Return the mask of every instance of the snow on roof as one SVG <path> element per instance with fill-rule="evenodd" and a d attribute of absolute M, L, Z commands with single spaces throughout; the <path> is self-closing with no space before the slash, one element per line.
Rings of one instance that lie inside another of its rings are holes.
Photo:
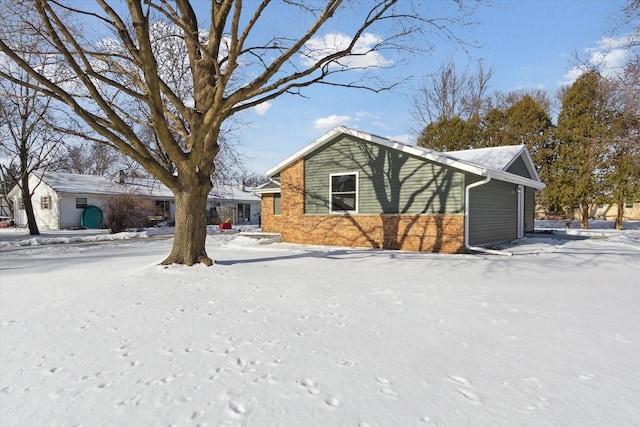
<path fill-rule="evenodd" d="M 231 185 L 214 185 L 214 187 L 209 194 L 209 196 L 214 198 L 226 200 L 242 201 L 255 202 L 260 202 L 261 198 L 257 196 L 253 193 L 253 187 L 248 188 L 248 186 L 246 190 L 242 190 L 238 187 Z"/>
<path fill-rule="evenodd" d="M 523 145 L 515 145 L 511 146 L 504 146 L 473 149 L 445 152 L 444 155 L 460 160 L 465 161 L 482 166 L 489 169 L 501 171 L 505 171 L 521 153 L 524 147 Z"/>
<path fill-rule="evenodd" d="M 173 198 L 173 194 L 166 186 L 156 179 L 142 178 L 133 178 L 127 177 L 124 183 L 121 184 L 117 182 L 117 177 L 78 174 L 57 172 L 46 172 L 42 173 L 35 173 L 47 184 L 53 188 L 56 192 L 66 194 L 98 194 L 102 195 L 121 194 L 138 194 L 159 197 Z"/>
<path fill-rule="evenodd" d="M 160 198 L 174 198 L 172 191 L 158 180 L 151 178 L 134 178 L 126 177 L 124 183 L 117 183 L 117 177 L 113 177 L 55 172 L 36 173 L 43 181 L 59 193 L 66 194 L 95 194 L 102 195 L 125 194 L 137 194 Z M 209 198 L 226 200 L 259 202 L 260 198 L 256 196 L 250 191 L 244 191 L 234 185 L 217 185 L 210 191 Z"/>

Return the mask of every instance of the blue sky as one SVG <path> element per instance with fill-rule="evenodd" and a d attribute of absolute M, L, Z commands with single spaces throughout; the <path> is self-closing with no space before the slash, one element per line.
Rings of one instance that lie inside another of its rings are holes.
<path fill-rule="evenodd" d="M 410 130 L 411 91 L 421 84 L 421 77 L 434 72 L 451 57 L 461 67 L 471 64 L 473 59 L 482 59 L 485 65 L 493 68 L 495 72 L 489 89 L 503 91 L 524 88 L 544 88 L 553 92 L 576 76 L 574 53 L 586 59 L 607 53 L 607 58 L 614 66 L 625 55 L 609 48 L 617 43 L 610 36 L 621 16 L 620 12 L 626 1 L 607 0 L 513 0 L 509 1 L 494 1 L 491 7 L 481 6 L 473 16 L 479 23 L 470 30 L 462 30 L 458 33 L 467 38 L 474 37 L 480 47 L 470 49 L 467 53 L 448 41 L 437 39 L 432 54 L 412 60 L 410 74 L 406 68 L 402 72 L 413 76 L 393 91 L 374 94 L 366 91 L 332 88 L 324 86 L 311 88 L 305 91 L 306 98 L 285 95 L 270 102 L 268 108 L 250 110 L 238 117 L 244 126 L 239 136 L 238 150 L 246 155 L 246 169 L 262 173 L 337 125 L 343 125 L 379 135 L 408 141 Z M 620 28 L 614 36 L 619 37 L 629 33 L 631 28 Z"/>

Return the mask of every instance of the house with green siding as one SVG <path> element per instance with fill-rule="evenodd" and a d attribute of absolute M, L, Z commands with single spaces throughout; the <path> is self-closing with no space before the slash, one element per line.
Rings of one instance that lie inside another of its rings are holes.
<path fill-rule="evenodd" d="M 477 149 L 443 153 L 405 144 L 353 129 L 337 127 L 304 147 L 266 172 L 269 182 L 255 190 L 262 198 L 262 231 L 280 233 L 282 241 L 295 243 L 378 248 L 426 252 L 458 253 L 473 250 L 482 250 L 521 238 L 528 231 L 534 231 L 534 193 L 544 188 L 537 174 L 526 147 L 522 145 Z"/>

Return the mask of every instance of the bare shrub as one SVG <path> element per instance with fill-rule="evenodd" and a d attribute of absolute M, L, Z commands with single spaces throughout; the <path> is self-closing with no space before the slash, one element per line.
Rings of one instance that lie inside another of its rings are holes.
<path fill-rule="evenodd" d="M 152 201 L 147 198 L 137 195 L 115 195 L 108 198 L 104 206 L 105 224 L 112 234 L 124 231 L 131 228 L 141 228 L 146 226 L 149 218 L 154 212 L 154 206 Z"/>

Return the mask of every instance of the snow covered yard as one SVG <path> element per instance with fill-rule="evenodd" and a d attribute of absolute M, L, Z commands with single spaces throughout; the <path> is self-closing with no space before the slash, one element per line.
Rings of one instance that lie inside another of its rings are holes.
<path fill-rule="evenodd" d="M 206 426 L 638 426 L 640 399 L 640 229 L 581 240 L 550 236 L 529 238 L 508 249 L 514 257 L 487 255 L 437 255 L 282 244 L 260 245 L 256 239 L 230 234 L 209 235 L 208 251 L 219 263 L 211 268 L 157 265 L 170 250 L 171 239 L 138 239 L 86 244 L 44 244 L 23 248 L 19 239 L 0 234 L 0 424 L 4 426 Z"/>

